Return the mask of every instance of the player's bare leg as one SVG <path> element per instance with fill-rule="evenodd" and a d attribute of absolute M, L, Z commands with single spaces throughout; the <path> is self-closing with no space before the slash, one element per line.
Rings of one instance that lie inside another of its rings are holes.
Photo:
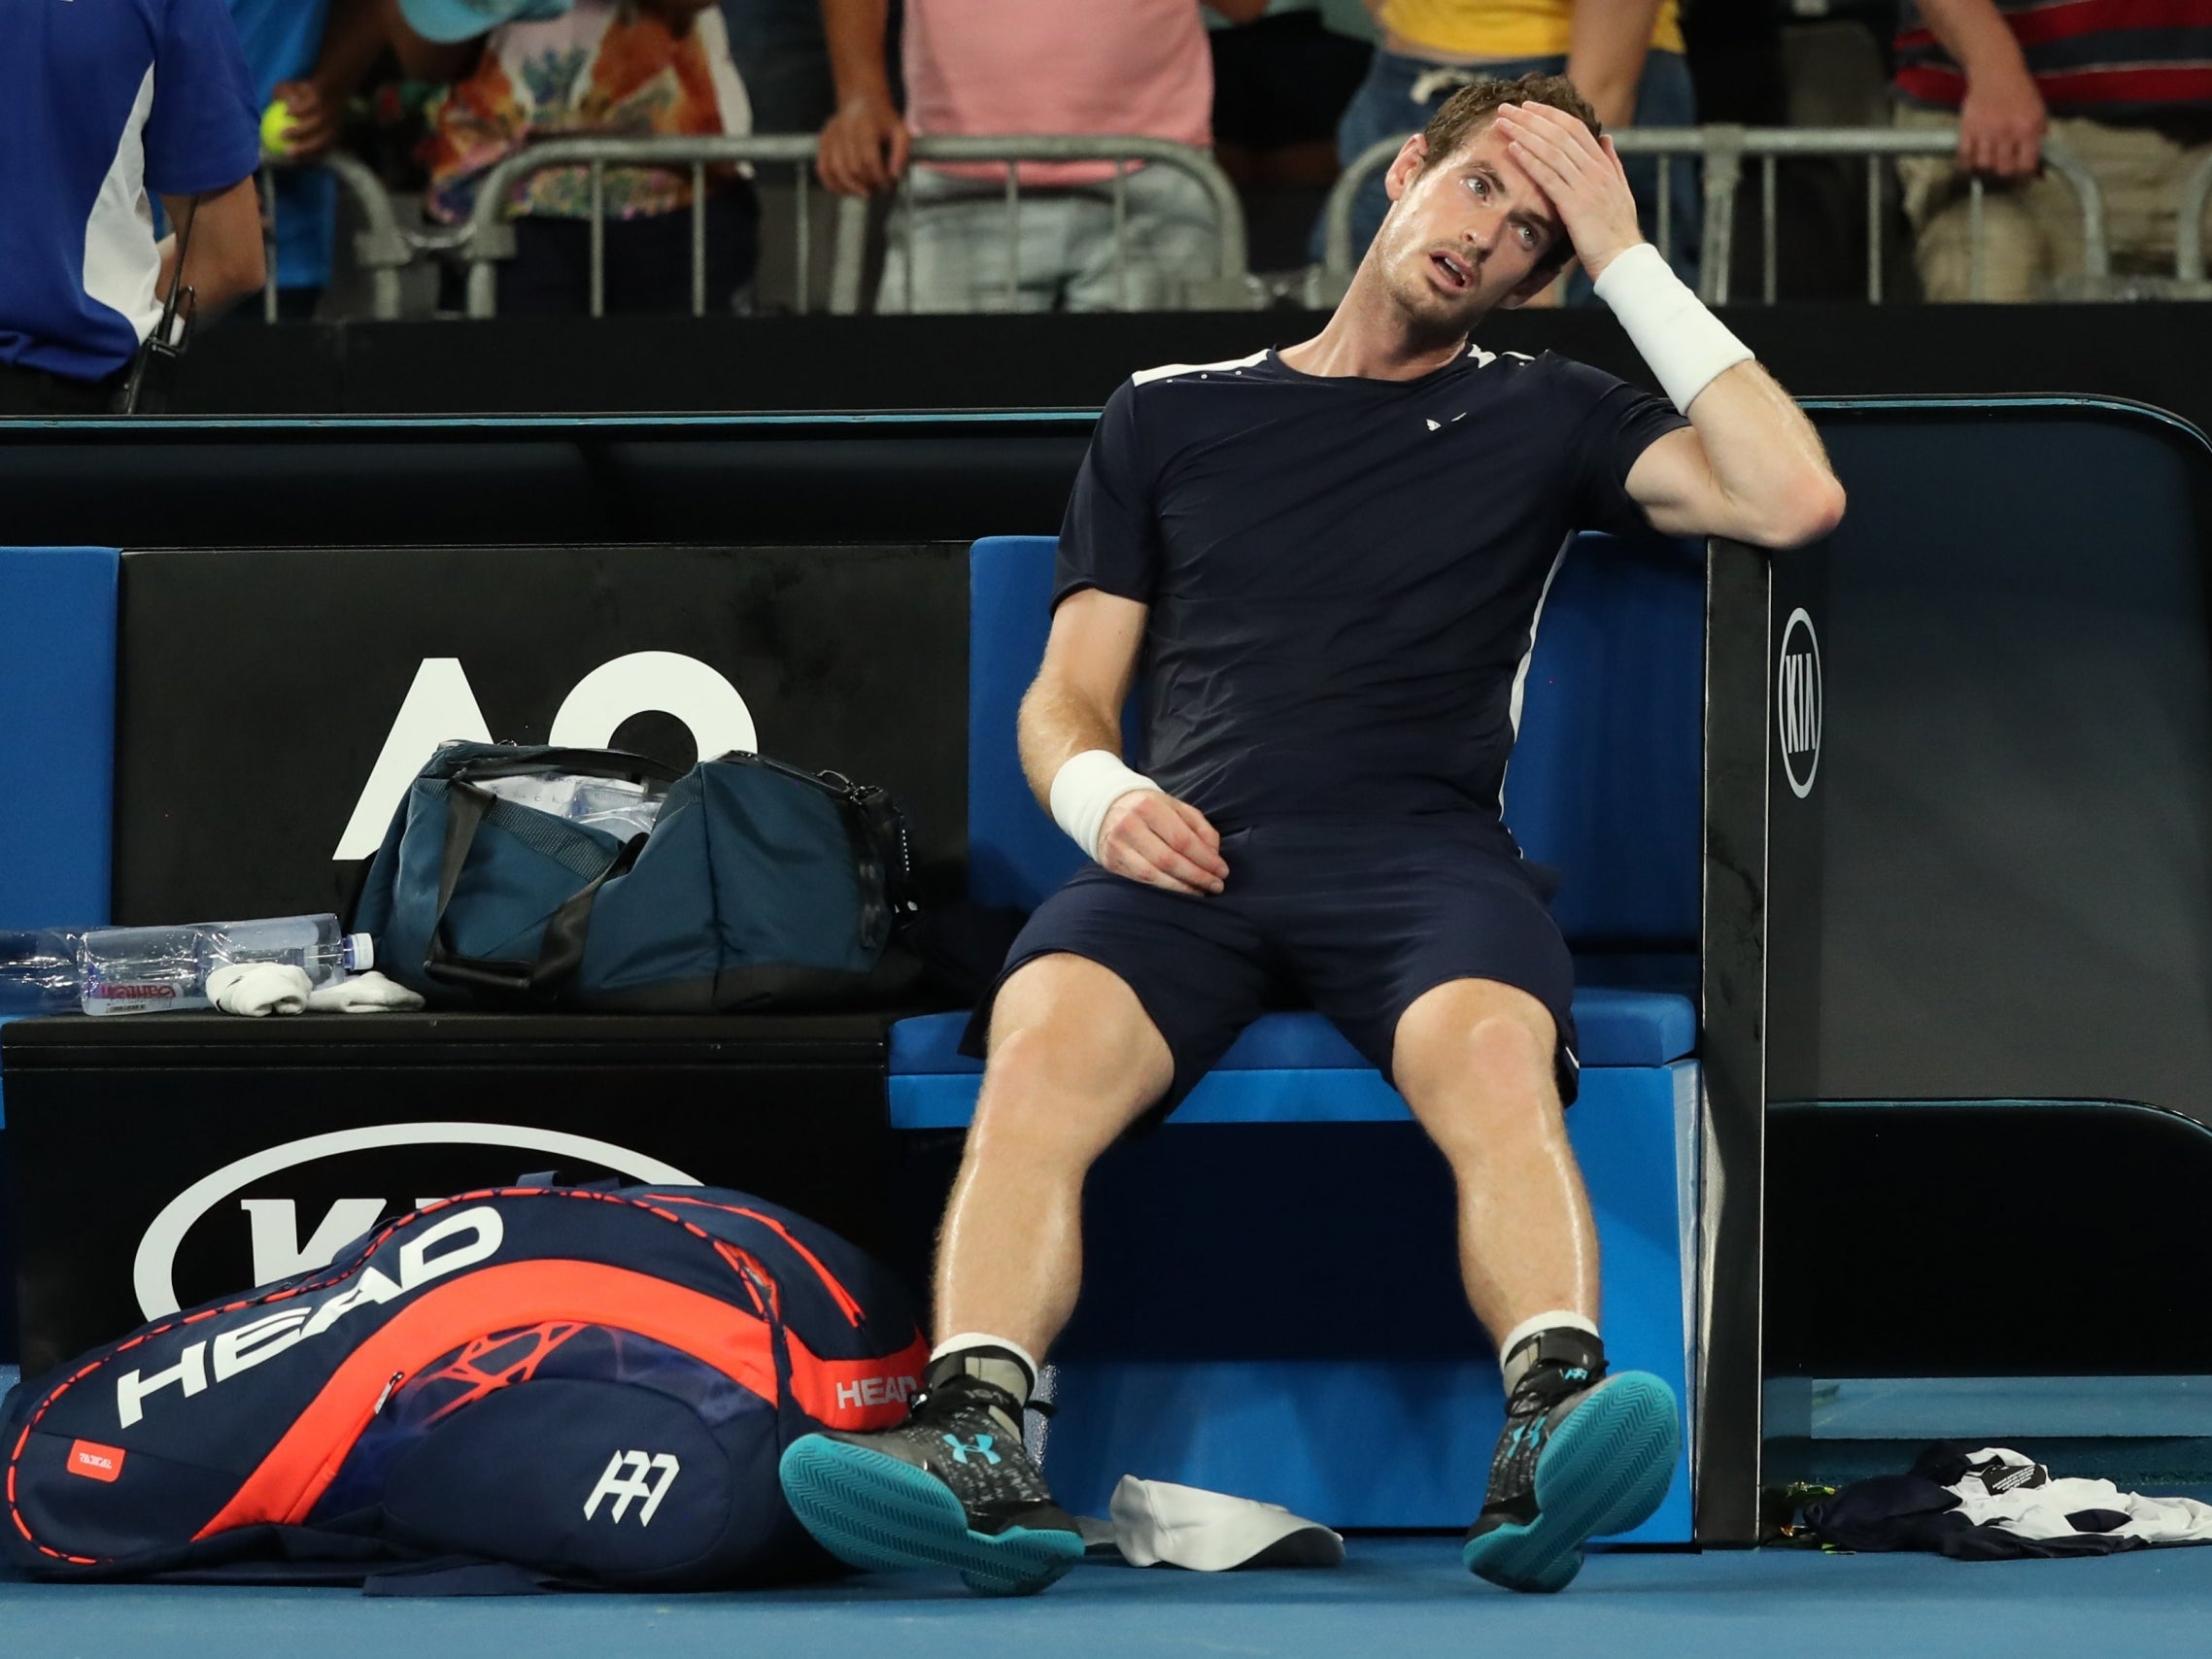
<path fill-rule="evenodd" d="M 1007 979 L 993 1006 L 989 1061 L 975 1114 L 941 1229 L 936 1277 L 936 1335 L 939 1340 L 965 1331 L 998 1334 L 1041 1356 L 1073 1311 L 1081 1273 L 1080 1215 L 1083 1181 L 1093 1163 L 1169 1088 L 1174 1068 L 1168 1046 L 1126 983 L 1098 964 L 1069 954 L 1038 958 Z"/>
<path fill-rule="evenodd" d="M 936 1276 L 936 1354 L 905 1424 L 873 1434 L 825 1433 L 795 1441 L 781 1463 L 786 1495 L 815 1539 L 852 1565 L 882 1568 L 950 1566 L 980 1593 L 1020 1594 L 1042 1589 L 1081 1557 L 1083 1541 L 1023 1448 L 1021 1417 L 1042 1354 L 1073 1310 L 1081 1274 L 1080 1212 L 1083 1182 L 1093 1162 L 1168 1089 L 1174 1071 L 1169 1048 L 1125 982 L 1096 963 L 1063 954 L 1038 958 L 1007 978 L 993 1006 L 987 1071 L 941 1232 Z"/>
<path fill-rule="evenodd" d="M 1433 988 L 1408 1008 L 1397 1029 L 1392 1066 L 1398 1087 L 1453 1169 L 1458 1197 L 1461 1270 L 1470 1303 L 1500 1347 L 1509 1409 L 1482 1509 L 1469 1534 L 1464 1558 L 1477 1574 L 1518 1590 L 1558 1590 L 1579 1572 L 1582 1541 L 1640 1524 L 1663 1500 L 1677 1455 L 1679 1429 L 1674 1396 L 1660 1379 L 1639 1371 L 1609 1375 L 1599 1334 L 1598 1241 L 1586 1195 L 1568 1142 L 1556 1079 L 1554 1021 L 1540 1001 L 1522 991 L 1488 981 L 1461 979 Z"/>

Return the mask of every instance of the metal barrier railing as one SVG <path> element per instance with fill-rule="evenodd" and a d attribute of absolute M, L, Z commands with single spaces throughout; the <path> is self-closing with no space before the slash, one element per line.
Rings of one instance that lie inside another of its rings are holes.
<path fill-rule="evenodd" d="M 812 135 L 698 136 L 562 138 L 534 144 L 501 160 L 479 181 L 470 217 L 459 230 L 424 246 L 456 246 L 467 263 L 466 314 L 473 319 L 496 315 L 495 261 L 513 256 L 516 242 L 506 202 L 516 184 L 538 172 L 558 166 L 586 166 L 590 182 L 590 316 L 604 316 L 605 169 L 610 165 L 689 171 L 691 184 L 692 315 L 706 314 L 706 171 L 709 166 L 748 163 L 791 165 L 797 182 L 798 310 L 806 311 L 811 284 L 811 169 L 817 143 Z"/>
<path fill-rule="evenodd" d="M 456 227 L 402 228 L 382 181 L 355 156 L 335 152 L 309 163 L 268 162 L 258 174 L 271 271 L 275 271 L 275 172 L 297 164 L 328 170 L 358 206 L 363 227 L 353 238 L 356 261 L 371 278 L 371 316 L 395 321 L 402 310 L 401 272 L 422 253 L 459 252 L 469 263 L 469 316 L 493 315 L 493 261 L 513 254 L 513 230 L 492 208 L 515 181 L 543 166 L 585 165 L 595 170 L 594 315 L 603 312 L 603 166 L 689 167 L 698 186 L 707 166 L 732 161 L 791 165 L 797 178 L 798 310 L 810 305 L 814 137 L 764 135 L 739 138 L 578 139 L 543 143 L 509 158 L 486 176 L 471 220 Z M 1776 298 L 1778 261 L 1776 201 L 1778 161 L 1791 157 L 1866 158 L 1867 299 L 1883 299 L 1883 160 L 1911 155 L 1949 155 L 1956 146 L 1949 132 L 1880 129 L 1753 129 L 1716 125 L 1680 129 L 1623 129 L 1614 135 L 1622 153 L 1655 155 L 1660 173 L 1654 239 L 1664 248 L 1672 239 L 1671 164 L 1690 156 L 1705 162 L 1702 295 L 1711 303 L 1728 300 L 1736 200 L 1747 157 L 1760 161 L 1762 205 L 1762 298 Z M 1159 162 L 1194 178 L 1208 193 L 1219 232 L 1217 273 L 1185 298 L 1233 310 L 1258 303 L 1258 288 L 1248 272 L 1244 221 L 1235 187 L 1206 154 L 1167 141 L 1109 136 L 920 139 L 911 150 L 924 162 L 1109 160 Z M 1380 141 L 1345 170 L 1324 207 L 1325 259 L 1308 292 L 1313 303 L 1334 303 L 1357 263 L 1350 246 L 1350 207 L 1361 184 L 1397 154 L 1403 139 Z M 2092 173 L 2060 140 L 2045 139 L 2043 157 L 2074 188 L 2084 216 L 2084 283 L 2109 280 L 2110 258 L 2102 194 Z M 2203 216 L 2212 202 L 2212 156 L 2184 180 L 2177 201 L 2175 284 L 2183 293 L 2207 288 Z M 838 196 L 828 288 L 831 313 L 849 316 L 860 309 L 868 203 Z M 1982 182 L 1969 180 L 1970 285 L 1982 293 Z M 693 313 L 704 312 L 703 193 L 694 187 Z M 1127 308 L 1126 173 L 1113 178 L 1121 304 Z M 1006 193 L 1009 246 L 1019 241 L 1019 184 L 1009 167 Z M 263 290 L 264 315 L 274 322 L 279 298 L 273 281 Z M 901 193 L 911 206 L 910 170 Z"/>
<path fill-rule="evenodd" d="M 2177 199 L 2176 241 L 2176 280 L 2183 284 L 2202 284 L 2205 280 L 2205 233 L 2203 219 L 2208 200 L 2212 198 L 2212 155 L 2208 155 L 2184 182 Z"/>
<path fill-rule="evenodd" d="M 1699 158 L 1704 164 L 1700 296 L 1710 304 L 1729 300 L 1736 198 L 1746 157 L 1757 157 L 1761 162 L 1763 220 L 1763 299 L 1772 304 L 1777 291 L 1776 168 L 1783 157 L 1867 159 L 1868 301 L 1882 301 L 1883 159 L 1956 153 L 1956 132 L 1880 128 L 1751 128 L 1718 124 L 1691 128 L 1625 128 L 1612 134 L 1621 154 L 1656 156 L 1659 168 L 1656 242 L 1669 246 L 1671 163 L 1678 158 Z M 1395 157 L 1409 134 L 1376 143 L 1344 170 L 1324 205 L 1324 280 L 1341 291 L 1358 262 L 1351 245 L 1351 212 L 1359 186 Z M 2073 187 L 2083 215 L 2084 277 L 2099 282 L 2110 274 L 2103 194 L 2091 171 L 2060 139 L 2045 137 L 2042 159 Z M 1984 182 L 1975 176 L 1969 182 L 1969 286 L 1974 299 L 1984 296 Z"/>
<path fill-rule="evenodd" d="M 1135 162 L 1165 166 L 1190 177 L 1208 196 L 1216 224 L 1217 267 L 1214 279 L 1192 286 L 1183 298 L 1192 306 L 1245 310 L 1257 301 L 1249 273 L 1245 221 L 1236 186 L 1206 152 L 1169 140 L 1105 134 L 1078 135 L 917 138 L 909 152 L 913 162 L 1115 162 L 1111 181 L 1119 309 L 1130 306 L 1127 235 L 1127 173 L 1120 164 Z M 1019 186 L 1016 167 L 1008 166 L 1004 184 L 1008 258 L 1006 283 L 1009 307 L 1017 301 L 1019 286 Z M 901 204 L 908 225 L 913 222 L 912 165 L 900 180 Z M 905 311 L 913 311 L 913 257 L 902 260 Z"/>
<path fill-rule="evenodd" d="M 793 165 L 797 176 L 797 308 L 804 312 L 811 281 L 811 169 L 817 141 L 810 135 L 563 138 L 536 144 L 502 160 L 480 180 L 470 219 L 455 235 L 414 238 L 420 248 L 457 247 L 468 262 L 467 314 L 478 319 L 496 315 L 495 261 L 513 255 L 514 235 L 503 206 L 518 181 L 552 166 L 588 166 L 591 189 L 591 316 L 604 313 L 604 177 L 607 166 L 689 168 L 692 179 L 693 315 L 705 310 L 705 168 L 740 162 Z M 1217 276 L 1193 288 L 1195 300 L 1241 307 L 1252 303 L 1243 213 L 1234 186 L 1206 153 L 1170 141 L 1114 134 L 1031 137 L 939 137 L 914 140 L 910 155 L 915 162 L 1097 161 L 1165 165 L 1194 178 L 1208 196 L 1217 229 Z M 833 313 L 859 310 L 868 204 L 855 198 L 839 198 L 830 288 Z M 1118 277 L 1124 308 L 1128 304 L 1127 174 L 1117 168 L 1112 180 Z M 1018 249 L 1020 188 L 1015 167 L 1008 167 L 1005 187 L 1009 254 Z M 911 167 L 900 186 L 911 221 Z M 1009 292 L 1018 281 L 1018 259 L 1009 257 Z M 911 259 L 905 262 L 911 310 Z"/>
<path fill-rule="evenodd" d="M 267 278 L 262 290 L 263 317 L 271 322 L 278 320 L 276 172 L 296 167 L 314 167 L 329 172 L 355 200 L 362 215 L 363 228 L 355 235 L 354 248 L 357 264 L 370 274 L 372 316 L 379 321 L 397 320 L 401 314 L 400 270 L 412 260 L 413 249 L 398 225 L 390 195 L 374 172 L 356 157 L 334 151 L 308 163 L 264 162 L 256 178 L 262 208 Z"/>

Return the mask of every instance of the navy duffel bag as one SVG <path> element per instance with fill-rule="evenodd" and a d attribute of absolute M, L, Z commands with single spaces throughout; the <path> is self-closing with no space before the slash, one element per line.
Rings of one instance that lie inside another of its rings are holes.
<path fill-rule="evenodd" d="M 530 1002 L 583 1009 L 672 1012 L 845 1006 L 896 998 L 919 971 L 891 942 L 914 906 L 905 826 L 886 792 L 738 751 L 678 773 L 647 758 L 608 751 L 461 742 L 442 746 L 411 785 L 368 871 L 352 926 L 375 936 L 377 966 L 439 1006 L 497 1006 Z M 574 819 L 528 804 L 534 786 L 596 782 L 619 796 L 616 811 Z M 631 831 L 655 808 L 649 832 Z M 620 793 L 637 809 L 625 821 Z"/>
<path fill-rule="evenodd" d="M 0 1558 L 47 1578 L 177 1576 L 371 1582 L 383 1593 L 480 1593 L 546 1582 L 673 1590 L 773 1581 L 834 1569 L 788 1509 L 776 1474 L 783 1447 L 822 1426 L 862 1431 L 899 1422 L 926 1363 L 927 1345 L 907 1297 L 885 1270 L 828 1230 L 746 1194 L 705 1187 L 599 1189 L 524 1186 L 468 1193 L 391 1220 L 321 1270 L 159 1320 L 14 1391 L 2 1411 Z"/>

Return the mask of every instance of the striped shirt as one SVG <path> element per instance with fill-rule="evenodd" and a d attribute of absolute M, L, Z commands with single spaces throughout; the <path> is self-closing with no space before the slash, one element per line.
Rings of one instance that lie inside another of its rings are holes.
<path fill-rule="evenodd" d="M 2052 114 L 2126 122 L 2185 112 L 2212 113 L 2212 0 L 1994 0 L 2024 51 L 2027 67 Z M 1967 81 L 1961 68 L 1942 48 L 1912 0 L 1904 0 L 1898 23 L 1896 86 L 1909 102 L 1957 109 L 1963 99 Z"/>

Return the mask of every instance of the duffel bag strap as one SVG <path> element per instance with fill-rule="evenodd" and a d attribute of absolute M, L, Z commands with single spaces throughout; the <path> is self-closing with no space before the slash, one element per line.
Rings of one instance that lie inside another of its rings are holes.
<path fill-rule="evenodd" d="M 865 948 L 880 951 L 911 921 L 918 908 L 912 898 L 911 864 L 903 818 L 886 791 L 848 784 L 836 802 L 853 859 L 861 898 L 859 931 Z"/>
<path fill-rule="evenodd" d="M 633 866 L 648 838 L 644 833 L 631 837 L 603 867 L 554 912 L 545 925 L 536 961 L 531 963 L 461 956 L 452 950 L 445 935 L 445 918 L 469 854 L 486 816 L 498 800 L 492 793 L 455 778 L 447 782 L 447 813 L 438 896 L 423 971 L 432 980 L 476 991 L 542 1000 L 557 995 L 580 967 L 596 899 L 606 883 Z"/>

